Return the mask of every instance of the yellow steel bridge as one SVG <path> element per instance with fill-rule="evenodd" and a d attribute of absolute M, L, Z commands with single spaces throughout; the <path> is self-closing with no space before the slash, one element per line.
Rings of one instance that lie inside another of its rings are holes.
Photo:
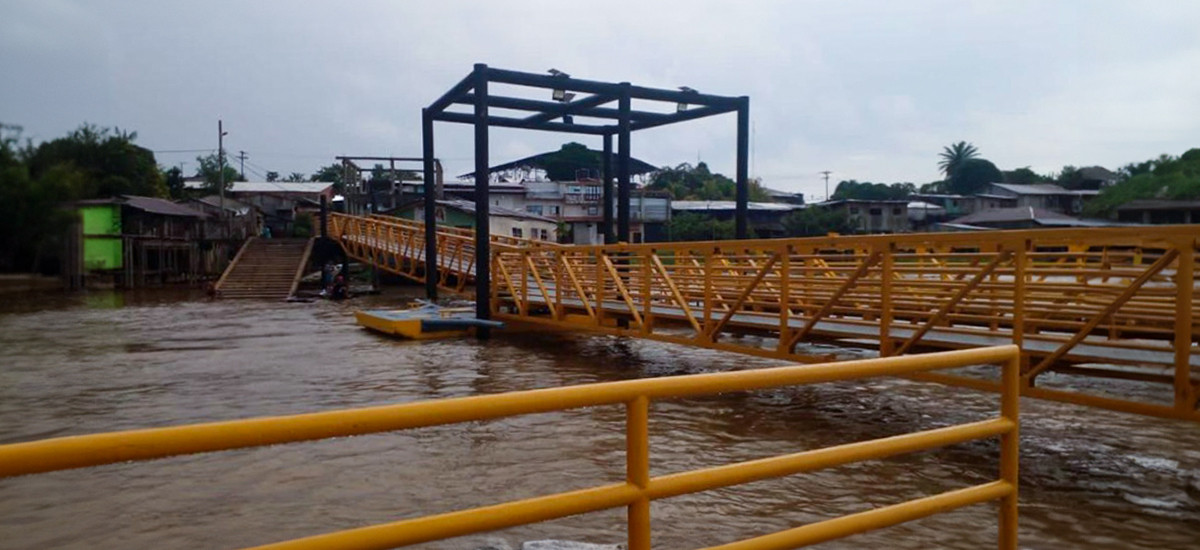
<path fill-rule="evenodd" d="M 568 330 L 592 330 L 808 363 L 838 360 L 823 342 L 877 348 L 881 356 L 1011 344 L 1021 347 L 1023 395 L 1156 416 L 1200 420 L 1197 405 L 1200 383 L 1192 371 L 1199 365 L 1194 278 L 1199 226 L 1142 227 L 885 235 L 731 241 L 573 246 L 495 236 L 490 241 L 491 313 L 495 319 Z M 424 224 L 390 217 L 331 214 L 329 235 L 341 243 L 349 256 L 416 281 L 425 281 Z M 437 228 L 438 286 L 459 293 L 474 284 L 475 236 L 471 229 Z M 1129 395 L 1094 394 L 1039 387 L 1038 378 L 1051 371 L 1066 375 L 1131 381 L 1162 390 L 1159 403 Z M 998 389 L 995 380 L 929 372 L 918 378 L 983 389 Z"/>
<path fill-rule="evenodd" d="M 507 238 L 490 239 L 490 312 L 497 319 L 566 330 L 592 330 L 817 364 L 636 380 L 295 415 L 56 438 L 0 446 L 0 479 L 83 467 L 493 419 L 583 407 L 625 406 L 626 481 L 563 493 L 322 534 L 262 546 L 274 550 L 382 550 L 617 507 L 626 507 L 629 550 L 651 549 L 650 501 L 982 439 L 1000 439 L 998 475 L 991 481 L 715 547 L 724 550 L 779 550 L 815 544 L 987 501 L 998 501 L 997 548 L 1017 549 L 1019 395 L 1026 395 L 1159 416 L 1198 420 L 1195 363 L 1195 227 L 1029 231 L 598 246 L 566 246 Z M 648 421 L 651 400 L 874 377 L 903 376 L 999 391 L 999 415 L 982 421 L 702 469 L 651 477 Z M 403 220 L 333 214 L 329 232 L 352 257 L 420 282 L 425 279 L 423 225 Z M 1172 396 L 1159 403 L 1041 388 L 1034 383 L 1049 371 L 1080 376 L 1123 379 L 1173 389 Z M 438 286 L 460 293 L 473 283 L 475 234 L 461 229 L 437 229 Z M 842 361 L 834 354 L 813 352 L 815 342 L 877 347 L 882 358 Z M 981 365 L 998 365 L 999 378 L 972 378 L 943 371 Z"/>

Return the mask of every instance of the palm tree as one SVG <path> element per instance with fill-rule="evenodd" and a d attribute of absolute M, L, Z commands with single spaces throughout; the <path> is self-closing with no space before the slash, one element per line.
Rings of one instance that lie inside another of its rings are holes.
<path fill-rule="evenodd" d="M 944 150 L 939 155 L 942 159 L 938 165 L 947 178 L 950 178 L 957 169 L 966 161 L 978 157 L 978 150 L 975 146 L 964 141 L 960 141 L 944 148 Z"/>

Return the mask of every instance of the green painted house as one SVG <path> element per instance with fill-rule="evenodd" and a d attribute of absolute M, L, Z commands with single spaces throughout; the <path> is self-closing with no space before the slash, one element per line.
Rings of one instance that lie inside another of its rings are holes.
<path fill-rule="evenodd" d="M 75 207 L 79 213 L 81 230 L 79 234 L 80 275 L 100 283 L 130 288 L 155 283 L 193 281 L 207 273 L 203 250 L 213 248 L 204 235 L 205 213 L 161 198 L 125 195 L 110 198 L 76 201 Z"/>
<path fill-rule="evenodd" d="M 82 220 L 83 244 L 82 248 L 83 265 L 86 270 L 106 270 L 121 269 L 123 265 L 123 252 L 121 214 L 121 204 L 107 203 L 103 204 L 86 204 L 78 207 Z"/>

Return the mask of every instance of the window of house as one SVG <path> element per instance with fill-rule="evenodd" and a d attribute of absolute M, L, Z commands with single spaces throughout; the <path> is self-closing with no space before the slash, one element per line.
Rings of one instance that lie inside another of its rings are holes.
<path fill-rule="evenodd" d="M 635 243 L 642 243 L 643 241 L 642 233 L 640 232 L 633 232 L 632 235 L 632 242 Z"/>
<path fill-rule="evenodd" d="M 522 228 L 518 227 L 513 227 L 511 231 L 512 231 L 512 236 L 517 238 L 521 238 L 523 237 L 523 233 Z"/>
<path fill-rule="evenodd" d="M 540 239 L 544 241 L 546 241 L 550 240 L 549 232 L 545 229 L 541 229 L 540 232 Z"/>
<path fill-rule="evenodd" d="M 599 207 L 595 206 L 589 206 L 587 209 L 587 213 L 590 217 L 591 216 L 599 215 Z"/>
<path fill-rule="evenodd" d="M 533 204 L 527 204 L 526 207 L 526 212 L 537 215 L 543 215 L 543 205 Z"/>
<path fill-rule="evenodd" d="M 848 212 L 852 215 L 855 215 L 859 213 L 859 209 L 856 207 L 850 207 Z"/>
<path fill-rule="evenodd" d="M 895 215 L 901 215 L 901 208 L 899 207 L 894 207 L 892 210 L 892 214 Z"/>
<path fill-rule="evenodd" d="M 873 216 L 878 216 L 882 215 L 882 209 L 880 208 L 873 208 L 869 209 L 869 214 Z"/>
<path fill-rule="evenodd" d="M 555 216 L 559 215 L 560 211 L 560 206 L 556 205 L 547 205 L 546 208 L 546 215 Z"/>

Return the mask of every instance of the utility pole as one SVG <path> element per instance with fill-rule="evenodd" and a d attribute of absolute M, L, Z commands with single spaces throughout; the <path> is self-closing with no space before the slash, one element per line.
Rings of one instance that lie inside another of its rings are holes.
<path fill-rule="evenodd" d="M 818 172 L 824 176 L 825 186 L 825 201 L 830 200 L 829 187 L 829 177 L 832 172 L 827 170 Z"/>
<path fill-rule="evenodd" d="M 245 180 L 245 161 L 248 157 L 245 151 L 239 151 L 240 169 L 240 175 L 243 180 Z"/>
<path fill-rule="evenodd" d="M 218 119 L 218 141 L 219 145 L 218 152 L 218 172 L 220 217 L 223 219 L 226 213 L 225 206 L 224 156 L 223 143 L 223 138 L 227 133 L 223 131 L 223 121 Z"/>

